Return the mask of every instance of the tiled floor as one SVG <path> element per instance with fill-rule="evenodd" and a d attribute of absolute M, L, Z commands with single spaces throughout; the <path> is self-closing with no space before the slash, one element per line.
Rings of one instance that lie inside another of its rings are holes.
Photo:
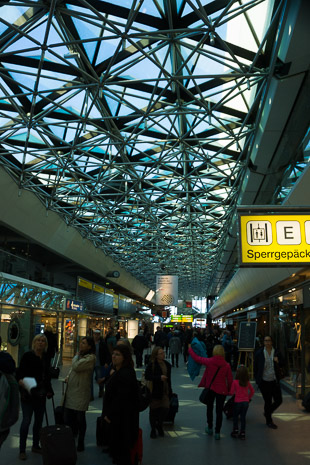
<path fill-rule="evenodd" d="M 248 411 L 247 422 L 246 441 L 230 438 L 232 422 L 224 417 L 220 442 L 206 435 L 204 431 L 205 425 L 205 406 L 199 403 L 198 399 L 200 391 L 197 387 L 198 379 L 192 382 L 187 374 L 186 368 L 182 362 L 180 368 L 173 368 L 173 390 L 179 394 L 180 407 L 174 425 L 165 425 L 165 438 L 150 439 L 149 435 L 148 410 L 144 411 L 140 417 L 140 425 L 143 430 L 144 452 L 142 465 L 188 465 L 200 463 L 231 465 L 306 465 L 310 465 L 310 414 L 304 412 L 299 402 L 283 391 L 284 402 L 273 417 L 279 427 L 276 431 L 266 427 L 262 413 L 262 398 L 257 391 Z M 86 450 L 78 454 L 78 465 L 88 465 L 111 464 L 111 459 L 96 446 L 95 435 L 96 418 L 100 415 L 102 399 L 96 397 L 90 406 L 87 416 Z M 29 434 L 29 450 L 27 462 L 19 461 L 18 456 L 19 422 L 12 429 L 0 452 L 0 465 L 15 465 L 22 463 L 37 465 L 42 464 L 42 457 L 31 452 L 31 438 Z M 54 385 L 56 396 L 56 405 L 61 399 L 61 380 L 55 380 Z M 52 419 L 52 408 L 49 400 L 48 411 Z M 65 375 L 67 367 L 62 367 L 61 378 Z M 136 373 L 141 377 L 141 368 Z"/>

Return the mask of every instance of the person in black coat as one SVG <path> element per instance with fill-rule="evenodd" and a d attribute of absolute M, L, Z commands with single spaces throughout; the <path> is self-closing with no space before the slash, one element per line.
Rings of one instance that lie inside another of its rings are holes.
<path fill-rule="evenodd" d="M 7 352 L 3 351 L 0 351 L 0 371 L 6 374 L 14 374 L 16 370 L 16 367 L 15 362 L 11 355 Z M 9 434 L 10 428 L 0 431 L 0 450 L 3 443 Z M 0 349 L 2 344 L 1 335 L 0 337 Z"/>
<path fill-rule="evenodd" d="M 17 370 L 17 379 L 20 386 L 22 415 L 22 420 L 20 428 L 20 451 L 19 458 L 26 461 L 26 445 L 29 427 L 34 413 L 33 436 L 33 441 L 32 452 L 41 453 L 40 440 L 39 436 L 43 421 L 46 403 L 46 398 L 52 398 L 53 392 L 49 370 L 50 366 L 46 357 L 46 353 L 48 345 L 46 336 L 43 334 L 38 334 L 33 338 L 32 345 L 32 350 L 24 353 L 21 359 L 20 364 Z M 25 377 L 34 378 L 36 382 L 36 387 L 28 391 L 23 381 Z"/>
<path fill-rule="evenodd" d="M 140 330 L 138 335 L 135 336 L 131 344 L 134 350 L 134 351 L 136 358 L 136 367 L 138 368 L 142 367 L 143 363 L 143 352 L 148 346 L 148 342 L 147 338 L 143 335 L 143 330 Z"/>
<path fill-rule="evenodd" d="M 53 327 L 50 325 L 48 325 L 44 333 L 47 339 L 47 345 L 48 343 L 46 354 L 47 363 L 50 364 L 55 355 L 58 350 L 58 345 L 57 336 L 53 331 Z"/>
<path fill-rule="evenodd" d="M 264 401 L 264 415 L 266 419 L 266 425 L 272 429 L 277 429 L 277 425 L 272 421 L 272 414 L 282 403 L 282 394 L 280 384 L 281 372 L 283 368 L 283 360 L 279 351 L 273 347 L 272 338 L 270 335 L 266 335 L 264 339 L 264 346 L 257 351 L 254 358 L 254 376 L 257 384 L 262 394 Z"/>
<path fill-rule="evenodd" d="M 152 352 L 150 359 L 150 362 L 146 368 L 145 374 L 145 378 L 149 383 L 152 395 L 149 411 L 149 417 L 151 428 L 150 438 L 157 438 L 157 430 L 159 435 L 160 436 L 164 436 L 163 423 L 168 413 L 172 394 L 171 381 L 171 364 L 165 360 L 165 350 L 161 347 L 155 347 Z"/>
<path fill-rule="evenodd" d="M 96 363 L 94 369 L 95 379 L 99 386 L 99 397 L 103 397 L 104 391 L 104 386 L 105 380 L 109 373 L 109 366 L 111 363 L 111 355 L 106 342 L 101 336 L 101 332 L 98 328 L 93 331 L 93 337 L 96 349 Z M 93 379 L 92 377 L 91 390 L 92 396 L 92 400 L 94 398 Z"/>
<path fill-rule="evenodd" d="M 104 428 L 108 437 L 108 446 L 110 454 L 114 463 L 118 465 L 131 465 L 131 461 L 130 452 L 138 438 L 139 426 L 139 398 L 137 380 L 131 353 L 131 349 L 128 345 L 120 343 L 113 349 L 112 356 L 112 360 L 113 368 L 106 383 L 102 414 L 103 421 L 107 424 Z"/>

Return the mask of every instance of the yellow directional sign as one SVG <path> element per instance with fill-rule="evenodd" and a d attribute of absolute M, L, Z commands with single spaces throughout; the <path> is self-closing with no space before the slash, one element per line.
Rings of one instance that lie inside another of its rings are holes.
<path fill-rule="evenodd" d="M 171 318 L 171 322 L 188 322 L 193 322 L 193 316 L 191 315 L 172 315 Z"/>
<path fill-rule="evenodd" d="M 258 214 L 254 215 L 248 214 L 239 214 L 241 257 L 241 266 L 270 265 L 291 265 L 310 264 L 310 214 L 276 214 Z"/>

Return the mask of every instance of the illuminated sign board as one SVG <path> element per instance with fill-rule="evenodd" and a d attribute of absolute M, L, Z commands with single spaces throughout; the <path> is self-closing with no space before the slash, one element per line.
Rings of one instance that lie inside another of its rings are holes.
<path fill-rule="evenodd" d="M 171 318 L 171 322 L 187 322 L 189 323 L 193 321 L 193 316 L 191 315 L 172 315 Z"/>
<path fill-rule="evenodd" d="M 239 213 L 240 239 L 240 266 L 253 266 L 258 265 L 263 266 L 278 265 L 293 266 L 310 264 L 310 208 L 308 214 L 298 213 L 283 214 L 278 212 L 274 213 L 253 213 L 247 214 Z"/>
<path fill-rule="evenodd" d="M 80 312 L 84 311 L 83 310 L 83 302 L 71 299 L 65 299 L 64 306 L 64 310 Z"/>

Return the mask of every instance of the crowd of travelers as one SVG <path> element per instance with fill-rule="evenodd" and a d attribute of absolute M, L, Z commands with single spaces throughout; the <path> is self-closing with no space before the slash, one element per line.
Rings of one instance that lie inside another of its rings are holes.
<path fill-rule="evenodd" d="M 93 330 L 92 335 L 80 339 L 79 351 L 74 357 L 66 379 L 63 400 L 63 421 L 70 427 L 77 440 L 77 452 L 85 451 L 86 414 L 89 404 L 94 398 L 94 385 L 98 385 L 98 396 L 102 398 L 101 430 L 105 437 L 103 452 L 109 453 L 116 465 L 132 465 L 132 451 L 139 438 L 139 390 L 135 368 L 145 367 L 144 378 L 150 394 L 149 407 L 150 438 L 163 437 L 165 433 L 163 425 L 171 404 L 172 394 L 171 374 L 174 367 L 178 368 L 181 355 L 192 380 L 199 376 L 201 365 L 205 368 L 198 385 L 205 389 L 202 402 L 206 404 L 206 434 L 220 440 L 224 405 L 228 395 L 233 397 L 233 423 L 232 438 L 246 439 L 246 414 L 254 392 L 247 367 L 243 365 L 237 366 L 238 354 L 234 340 L 235 335 L 227 330 L 222 331 L 217 327 L 204 329 L 176 328 L 165 330 L 159 326 L 153 336 L 145 326 L 131 342 L 127 337 L 121 338 L 112 330 L 102 337 L 100 330 Z M 46 408 L 46 399 L 54 396 L 49 368 L 52 354 L 48 351 L 48 340 L 45 334 L 38 334 L 33 338 L 31 350 L 24 353 L 16 370 L 13 358 L 0 351 L 0 374 L 15 372 L 20 391 L 21 413 L 19 448 L 19 460 L 27 460 L 26 446 L 29 428 L 34 416 L 32 452 L 41 454 L 40 433 Z M 254 359 L 254 377 L 264 400 L 264 414 L 267 427 L 277 429 L 271 414 L 282 404 L 281 388 L 279 383 L 283 362 L 280 352 L 274 348 L 271 335 L 265 335 L 262 346 L 257 348 Z M 0 431 L 0 446 L 9 434 L 9 428 Z M 27 385 L 28 379 L 35 379 L 35 388 Z"/>

